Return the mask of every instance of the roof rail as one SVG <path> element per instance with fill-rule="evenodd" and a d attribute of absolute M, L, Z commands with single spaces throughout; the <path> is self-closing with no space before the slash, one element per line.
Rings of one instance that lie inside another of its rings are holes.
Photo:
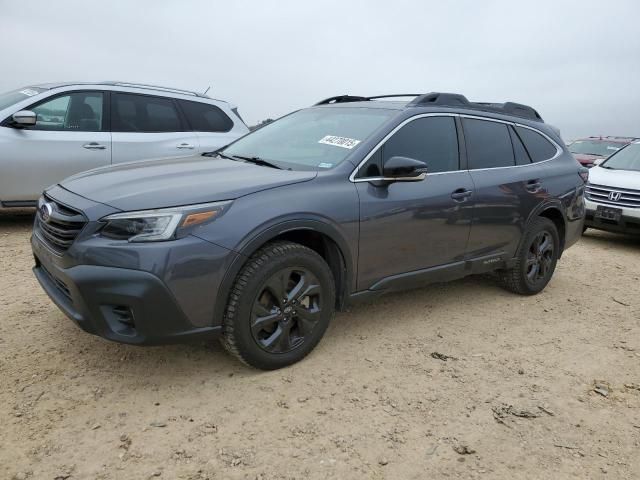
<path fill-rule="evenodd" d="M 406 97 L 415 97 L 421 94 L 389 94 L 387 95 L 382 95 L 366 97 L 362 96 L 342 95 L 328 98 L 317 103 L 314 106 L 330 104 L 352 102 L 369 101 L 387 98 Z"/>
<path fill-rule="evenodd" d="M 474 109 L 488 112 L 504 114 L 522 117 L 532 120 L 543 122 L 542 118 L 536 110 L 529 106 L 513 102 L 498 103 L 480 102 L 469 102 L 465 96 L 458 94 L 434 92 L 417 97 L 408 106 L 421 106 L 434 105 L 463 107 L 469 109 Z"/>
<path fill-rule="evenodd" d="M 319 102 L 313 105 L 315 106 L 339 103 L 367 101 L 369 100 L 369 98 L 360 96 L 342 95 L 330 97 Z"/>
<path fill-rule="evenodd" d="M 208 96 L 198 92 L 187 90 L 169 87 L 165 87 L 156 85 L 139 83 L 130 82 L 114 81 L 105 81 L 99 83 L 106 85 L 129 87 L 136 87 L 160 91 L 196 96 L 196 97 L 209 98 Z"/>
<path fill-rule="evenodd" d="M 464 95 L 451 93 L 432 92 L 425 94 L 392 94 L 366 97 L 362 96 L 343 95 L 328 98 L 317 103 L 315 105 L 322 105 L 351 102 L 370 101 L 384 98 L 405 97 L 416 97 L 406 105 L 410 107 L 417 106 L 428 106 L 433 105 L 451 107 L 459 107 L 495 113 L 517 116 L 540 122 L 544 122 L 542 118 L 536 110 L 529 106 L 512 102 L 499 103 L 479 102 L 470 102 Z"/>

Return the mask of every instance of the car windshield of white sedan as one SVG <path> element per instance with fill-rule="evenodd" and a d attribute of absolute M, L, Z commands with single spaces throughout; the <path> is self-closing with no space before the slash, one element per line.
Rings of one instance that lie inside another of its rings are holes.
<path fill-rule="evenodd" d="M 241 139 L 222 151 L 223 155 L 232 157 L 266 161 L 282 168 L 324 170 L 331 169 L 340 163 L 397 112 L 393 110 L 372 108 L 349 108 L 345 107 L 329 108 L 320 107 L 298 111 L 263 127 Z"/>
<path fill-rule="evenodd" d="M 34 87 L 26 87 L 21 89 L 0 94 L 0 110 L 3 110 L 23 100 L 27 99 L 40 93 L 45 90 L 40 88 Z"/>
<path fill-rule="evenodd" d="M 603 168 L 619 170 L 623 170 L 640 171 L 640 141 L 629 145 L 611 157 L 601 165 Z"/>

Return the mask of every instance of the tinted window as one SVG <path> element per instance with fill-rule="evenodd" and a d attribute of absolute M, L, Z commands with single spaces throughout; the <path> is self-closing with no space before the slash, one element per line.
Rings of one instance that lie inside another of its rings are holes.
<path fill-rule="evenodd" d="M 530 164 L 531 160 L 522 142 L 513 128 L 514 127 L 509 126 L 509 130 L 511 137 L 513 147 L 515 156 L 515 160 L 517 165 L 523 165 Z"/>
<path fill-rule="evenodd" d="M 180 103 L 190 125 L 192 130 L 202 132 L 228 132 L 233 126 L 233 122 L 221 109 L 213 105 L 196 102 L 180 100 Z"/>
<path fill-rule="evenodd" d="M 463 123 L 470 169 L 476 169 L 502 167 L 512 166 L 515 165 L 514 154 L 508 128 L 506 124 L 496 122 L 464 118 Z"/>
<path fill-rule="evenodd" d="M 516 127 L 516 130 L 528 151 L 530 156 L 534 162 L 537 162 L 550 159 L 556 155 L 557 151 L 556 147 L 552 144 L 540 134 L 528 128 Z"/>
<path fill-rule="evenodd" d="M 172 99 L 131 94 L 113 93 L 112 98 L 112 130 L 120 132 L 175 132 L 183 130 L 180 118 Z"/>
<path fill-rule="evenodd" d="M 98 92 L 78 92 L 73 94 L 58 96 L 30 108 L 37 116 L 36 125 L 31 129 L 42 130 L 93 131 L 99 131 L 102 127 L 103 105 L 103 94 Z"/>
<path fill-rule="evenodd" d="M 394 156 L 403 156 L 426 162 L 429 173 L 458 170 L 458 149 L 457 134 L 454 117 L 426 117 L 409 122 L 391 137 L 383 146 L 383 159 L 384 163 Z"/>

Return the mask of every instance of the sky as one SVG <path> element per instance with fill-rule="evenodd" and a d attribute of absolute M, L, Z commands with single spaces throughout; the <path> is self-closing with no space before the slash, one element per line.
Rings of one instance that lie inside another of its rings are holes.
<path fill-rule="evenodd" d="M 155 84 L 202 91 L 211 86 L 208 95 L 235 103 L 248 124 L 279 116 L 337 94 L 371 95 L 394 93 L 424 93 L 434 91 L 462 93 L 471 101 L 513 101 L 534 106 L 547 122 L 559 127 L 565 140 L 588 135 L 640 135 L 640 29 L 638 3 L 633 0 L 564 1 L 464 0 L 453 1 L 363 0 L 201 0 L 100 0 L 0 0 L 0 92 L 36 83 L 73 80 L 118 80 Z"/>

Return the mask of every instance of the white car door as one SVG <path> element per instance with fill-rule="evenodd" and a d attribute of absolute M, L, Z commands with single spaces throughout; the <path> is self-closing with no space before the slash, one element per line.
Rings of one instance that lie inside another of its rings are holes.
<path fill-rule="evenodd" d="M 190 131 L 178 110 L 175 100 L 168 97 L 155 96 L 111 91 L 111 125 L 112 135 L 113 163 L 129 162 L 150 159 L 171 158 L 194 155 L 199 149 L 199 141 L 195 133 Z"/>
<path fill-rule="evenodd" d="M 37 120 L 34 126 L 23 128 L 16 128 L 9 126 L 0 126 L 0 200 L 8 205 L 14 202 L 28 202 L 37 200 L 45 188 L 79 172 L 111 164 L 111 136 L 108 130 L 103 124 L 104 94 L 99 91 L 75 91 L 60 94 L 42 101 L 27 108 L 37 114 Z"/>

